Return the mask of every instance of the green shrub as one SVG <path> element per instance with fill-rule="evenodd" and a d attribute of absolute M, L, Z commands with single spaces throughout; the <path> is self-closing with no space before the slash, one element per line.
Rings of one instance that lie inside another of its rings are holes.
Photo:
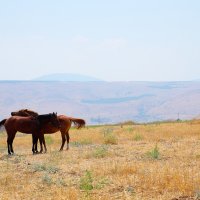
<path fill-rule="evenodd" d="M 133 130 L 133 127 L 128 127 L 127 130 L 129 133 L 133 132 L 134 128 Z"/>
<path fill-rule="evenodd" d="M 158 159 L 160 155 L 158 145 L 157 147 L 157 143 L 153 150 L 147 153 L 149 157 L 153 158 L 154 159 Z"/>
<path fill-rule="evenodd" d="M 48 173 L 52 173 L 53 174 L 57 173 L 60 169 L 52 165 L 42 164 L 34 164 L 32 168 L 33 168 L 34 172 L 40 171 L 38 172 L 43 171 L 47 171 Z"/>
<path fill-rule="evenodd" d="M 105 137 L 110 134 L 113 133 L 113 128 L 105 128 L 102 130 L 104 137 Z"/>
<path fill-rule="evenodd" d="M 46 174 L 42 177 L 42 182 L 47 184 L 50 185 L 53 183 L 52 178 Z"/>
<path fill-rule="evenodd" d="M 143 136 L 140 134 L 135 134 L 133 138 L 134 141 L 139 141 L 143 140 Z"/>
<path fill-rule="evenodd" d="M 105 157 L 108 153 L 108 151 L 106 147 L 97 147 L 93 153 L 92 152 L 93 157 L 97 158 L 101 158 Z"/>
<path fill-rule="evenodd" d="M 117 144 L 118 142 L 116 136 L 113 134 L 107 134 L 104 138 L 104 143 L 107 144 Z"/>
<path fill-rule="evenodd" d="M 89 191 L 93 189 L 94 188 L 93 186 L 93 182 L 92 173 L 89 171 L 87 169 L 83 177 L 81 177 L 80 182 L 80 189 L 85 191 Z"/>

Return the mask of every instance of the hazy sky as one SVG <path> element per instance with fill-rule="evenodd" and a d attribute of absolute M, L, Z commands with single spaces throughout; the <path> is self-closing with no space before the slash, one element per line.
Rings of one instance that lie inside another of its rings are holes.
<path fill-rule="evenodd" d="M 200 0 L 103 0 L 99 1 L 95 0 L 35 0 L 31 1 L 23 0 L 0 0 L 0 80 L 21 79 L 31 79 L 42 75 L 54 73 L 76 73 L 93 76 L 104 80 L 113 81 L 145 80 L 150 81 L 158 81 L 187 80 L 200 79 Z"/>

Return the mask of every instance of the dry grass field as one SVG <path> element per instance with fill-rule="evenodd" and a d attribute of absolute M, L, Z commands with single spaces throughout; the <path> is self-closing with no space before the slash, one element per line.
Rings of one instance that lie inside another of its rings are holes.
<path fill-rule="evenodd" d="M 46 140 L 48 152 L 45 154 L 32 155 L 31 148 L 31 136 L 18 133 L 14 141 L 14 149 L 16 154 L 12 156 L 7 156 L 6 137 L 6 133 L 1 131 L 0 136 L 0 199 L 10 200 L 15 199 L 44 199 L 64 199 L 74 200 L 79 199 L 88 200 L 134 199 L 134 200 L 149 199 L 169 199 L 173 200 L 198 199 L 200 198 L 200 124 L 188 122 L 167 123 L 143 125 L 117 126 L 86 127 L 81 130 L 70 129 L 70 147 L 69 151 L 58 152 L 61 141 L 60 133 L 50 135 L 46 135 Z"/>

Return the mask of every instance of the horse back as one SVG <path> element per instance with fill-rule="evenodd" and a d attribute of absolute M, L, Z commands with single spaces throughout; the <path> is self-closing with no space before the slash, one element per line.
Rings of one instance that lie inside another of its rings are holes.
<path fill-rule="evenodd" d="M 61 127 L 64 126 L 66 126 L 68 130 L 71 126 L 72 122 L 74 123 L 74 124 L 78 129 L 85 126 L 85 120 L 78 118 L 71 117 L 63 115 L 59 115 L 58 117 Z"/>
<path fill-rule="evenodd" d="M 5 123 L 4 125 L 5 125 L 6 130 L 14 131 L 18 131 L 24 133 L 31 133 L 36 132 L 39 128 L 39 124 L 37 120 L 32 117 L 25 117 L 17 116 L 13 116 L 9 118 L 8 118 Z"/>
<path fill-rule="evenodd" d="M 67 126 L 71 126 L 71 122 L 70 118 L 64 115 L 58 115 L 58 119 L 60 123 L 61 127 L 63 126 L 61 125 Z"/>

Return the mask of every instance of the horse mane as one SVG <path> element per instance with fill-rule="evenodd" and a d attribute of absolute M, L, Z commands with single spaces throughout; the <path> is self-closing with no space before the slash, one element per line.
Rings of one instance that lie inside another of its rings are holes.
<path fill-rule="evenodd" d="M 20 111 L 24 112 L 22 111 L 26 112 L 30 112 L 35 114 L 39 114 L 38 113 L 32 110 L 28 109 L 22 109 L 18 111 Z"/>
<path fill-rule="evenodd" d="M 19 112 L 23 113 L 29 116 L 35 116 L 33 117 L 40 115 L 38 113 L 29 109 L 22 109 L 17 112 Z"/>

